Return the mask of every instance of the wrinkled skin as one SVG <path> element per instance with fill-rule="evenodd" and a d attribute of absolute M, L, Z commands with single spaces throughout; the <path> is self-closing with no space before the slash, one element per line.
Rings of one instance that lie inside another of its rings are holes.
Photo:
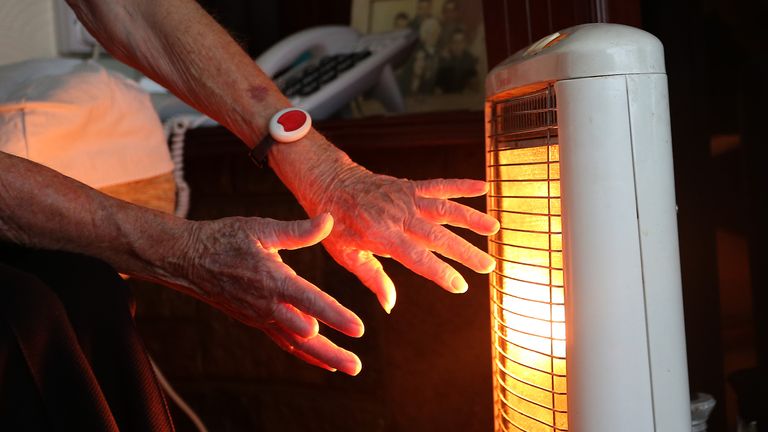
<path fill-rule="evenodd" d="M 317 243 L 331 232 L 333 220 L 327 213 L 309 220 L 287 222 L 257 218 L 230 218 L 198 223 L 194 236 L 188 247 L 191 258 L 182 260 L 183 277 L 174 281 L 174 284 L 248 325 L 262 329 L 283 349 L 306 362 L 332 371 L 339 370 L 352 375 L 359 373 L 362 364 L 356 355 L 339 347 L 318 333 L 318 320 L 350 336 L 359 337 L 364 331 L 362 321 L 353 313 L 311 283 L 300 277 L 281 260 L 277 250 L 306 247 Z"/>
<path fill-rule="evenodd" d="M 436 283 L 447 291 L 459 293 L 467 291 L 467 283 L 459 273 L 444 261 L 435 256 L 435 252 L 461 263 L 478 273 L 489 273 L 495 268 L 495 261 L 487 254 L 441 225 L 446 224 L 469 229 L 479 234 L 490 235 L 498 231 L 500 223 L 486 214 L 448 200 L 452 198 L 480 196 L 487 192 L 487 185 L 484 181 L 453 179 L 442 179 L 415 181 L 371 173 L 360 166 L 351 163 L 342 173 L 326 177 L 320 188 L 306 192 L 296 191 L 300 201 L 311 216 L 329 211 L 335 219 L 334 229 L 322 243 L 335 260 L 355 275 L 374 293 L 385 310 L 390 312 L 395 303 L 396 294 L 394 285 L 375 256 L 391 257 L 416 273 Z"/>
<path fill-rule="evenodd" d="M 305 247 L 321 241 L 335 260 L 355 275 L 374 293 L 385 310 L 390 312 L 395 303 L 396 294 L 394 285 L 375 255 L 393 258 L 415 272 L 451 292 L 466 292 L 468 284 L 455 269 L 436 256 L 434 252 L 460 262 L 476 272 L 487 273 L 493 270 L 495 262 L 490 256 L 441 225 L 446 224 L 469 229 L 485 236 L 499 230 L 499 222 L 486 214 L 451 201 L 451 198 L 480 196 L 487 192 L 487 183 L 475 180 L 443 179 L 415 181 L 374 174 L 351 162 L 344 170 L 315 183 L 318 187 L 307 187 L 294 192 L 309 214 L 315 216 L 311 221 L 282 222 L 256 218 L 229 218 L 203 223 L 197 234 L 195 260 L 189 273 L 194 287 L 205 287 L 198 295 L 207 302 L 245 323 L 262 329 L 282 348 L 306 362 L 330 370 L 340 370 L 355 376 L 361 368 L 360 360 L 354 354 L 339 347 L 318 333 L 317 319 L 350 336 L 362 336 L 363 325 L 359 318 L 312 284 L 301 278 L 280 259 L 277 250 Z"/>
<path fill-rule="evenodd" d="M 257 219 L 228 219 L 195 223 L 188 250 L 147 259 L 141 252 L 135 261 L 129 252 L 138 250 L 131 241 L 121 254 L 99 249 L 95 253 L 117 266 L 172 284 L 247 323 L 265 330 L 280 346 L 310 363 L 354 374 L 360 370 L 359 359 L 317 334 L 317 318 L 353 337 L 362 334 L 362 325 L 357 317 L 289 269 L 278 257 L 278 249 L 304 247 L 318 242 L 331 232 L 323 243 L 334 258 L 353 273 L 376 294 L 387 312 L 395 303 L 395 288 L 374 255 L 389 256 L 448 290 L 462 293 L 468 286 L 455 270 L 435 256 L 433 251 L 456 260 L 479 272 L 490 272 L 494 264 L 490 257 L 439 225 L 444 223 L 467 228 L 484 235 L 496 232 L 499 223 L 487 216 L 447 200 L 453 197 L 482 195 L 486 190 L 486 183 L 468 180 L 436 180 L 416 182 L 373 174 L 359 167 L 313 130 L 306 138 L 285 146 L 272 146 L 269 156 L 270 165 L 312 216 L 319 217 L 310 222 L 283 223 Z M 80 19 L 105 48 L 118 59 L 138 69 L 200 111 L 217 120 L 252 147 L 265 137 L 270 116 L 291 104 L 256 64 L 196 2 L 183 0 L 130 1 L 68 0 Z M 151 224 L 154 218 L 144 213 L 135 219 L 146 222 L 147 230 L 137 230 L 130 222 L 123 232 L 143 244 L 168 232 Z M 110 227 L 101 220 L 96 226 L 95 245 L 111 244 Z M 67 195 L 46 185 L 18 196 L 36 197 L 40 190 L 52 190 L 52 197 Z M 157 271 L 159 275 L 147 270 L 158 260 L 166 260 Z M 331 231 L 331 217 L 319 215 L 329 212 L 337 222 Z M 124 209 L 104 214 L 119 216 L 129 210 Z M 183 271 L 161 273 L 172 266 Z M 66 241 L 81 243 L 74 235 Z M 94 199 L 83 201 L 83 209 Z"/>

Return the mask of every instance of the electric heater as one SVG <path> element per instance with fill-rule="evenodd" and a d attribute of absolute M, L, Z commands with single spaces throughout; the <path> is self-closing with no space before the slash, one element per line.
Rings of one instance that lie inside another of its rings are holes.
<path fill-rule="evenodd" d="M 691 431 L 666 76 L 661 42 L 650 34 L 631 27 L 609 24 L 591 24 L 573 27 L 551 35 L 522 50 L 492 70 L 487 78 L 486 123 L 487 176 L 490 186 L 487 211 L 501 222 L 501 230 L 489 239 L 489 250 L 498 263 L 490 278 L 495 429 L 501 431 L 647 432 L 652 431 Z"/>

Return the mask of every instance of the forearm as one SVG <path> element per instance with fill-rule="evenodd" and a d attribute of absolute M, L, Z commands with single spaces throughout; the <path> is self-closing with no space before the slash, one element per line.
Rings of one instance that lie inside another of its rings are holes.
<path fill-rule="evenodd" d="M 103 259 L 122 272 L 157 279 L 169 279 L 168 269 L 178 265 L 180 269 L 184 263 L 172 263 L 176 258 L 172 252 L 188 237 L 182 233 L 190 222 L 111 198 L 85 185 L 36 163 L 0 152 L 0 240 L 11 242 L 34 248 L 60 250 L 80 253 Z"/>
<path fill-rule="evenodd" d="M 249 325 L 261 328 L 282 347 L 304 361 L 331 370 L 340 370 L 353 376 L 360 372 L 360 358 L 318 334 L 318 320 L 351 336 L 360 337 L 365 329 L 359 318 L 328 295 L 298 275 L 282 262 L 277 251 L 284 248 L 298 248 L 315 244 L 329 234 L 333 223 L 328 214 L 308 221 L 284 222 L 255 218 L 228 218 L 206 222 L 192 222 L 111 198 L 74 180 L 33 162 L 0 151 L 0 242 L 8 241 L 30 247 L 76 252 L 102 259 L 121 272 L 160 282 L 204 301 Z"/>
<path fill-rule="evenodd" d="M 258 142 L 265 133 L 268 116 L 273 112 L 290 105 L 270 80 L 234 41 L 198 4 L 191 0 L 68 0 L 81 21 L 110 53 L 120 60 L 138 69 L 202 112 L 206 113 L 234 132 L 248 145 Z"/>
<path fill-rule="evenodd" d="M 457 271 L 433 255 L 432 251 L 465 263 L 474 270 L 488 273 L 495 262 L 484 253 L 439 225 L 446 223 L 467 228 L 482 234 L 495 233 L 499 223 L 484 214 L 451 202 L 450 198 L 482 195 L 488 188 L 484 182 L 461 180 L 410 181 L 371 174 L 356 164 L 314 130 L 302 139 L 289 144 L 274 144 L 268 155 L 270 165 L 311 216 L 328 211 L 337 222 L 324 243 L 335 259 L 355 274 L 376 293 L 385 308 L 389 311 L 394 303 L 394 286 L 373 255 L 391 256 L 413 270 L 453 292 L 466 291 L 467 285 Z M 272 115 L 290 104 L 271 81 L 221 27 L 191 0 L 68 0 L 82 21 L 99 41 L 116 57 L 135 67 L 235 133 L 252 149 L 266 136 L 268 122 Z M 236 275 L 233 280 L 246 280 L 242 275 Z"/>
<path fill-rule="evenodd" d="M 110 53 L 119 59 L 140 70 L 198 109 L 216 120 L 239 136 L 249 147 L 253 147 L 266 135 L 268 120 L 276 111 L 291 105 L 271 80 L 240 47 L 199 5 L 190 0 L 69 0 L 81 20 Z M 346 155 L 313 130 L 303 139 L 290 145 L 275 145 L 269 155 L 270 165 L 287 186 L 296 194 L 297 189 L 319 183 L 322 179 L 333 176 L 351 164 Z"/>

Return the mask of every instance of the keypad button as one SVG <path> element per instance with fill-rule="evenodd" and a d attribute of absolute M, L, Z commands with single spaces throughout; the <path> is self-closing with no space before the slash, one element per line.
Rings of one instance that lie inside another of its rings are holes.
<path fill-rule="evenodd" d="M 372 54 L 370 50 L 364 50 L 366 51 L 362 51 L 355 53 L 354 54 L 354 58 L 355 62 L 359 62 L 365 59 L 371 55 Z"/>
<path fill-rule="evenodd" d="M 329 82 L 334 80 L 337 76 L 337 74 L 335 70 L 331 69 L 320 74 L 319 79 L 320 84 L 325 84 Z"/>
<path fill-rule="evenodd" d="M 315 81 L 313 81 L 313 82 L 302 85 L 298 92 L 299 96 L 307 96 L 319 90 L 320 86 L 319 82 Z"/>

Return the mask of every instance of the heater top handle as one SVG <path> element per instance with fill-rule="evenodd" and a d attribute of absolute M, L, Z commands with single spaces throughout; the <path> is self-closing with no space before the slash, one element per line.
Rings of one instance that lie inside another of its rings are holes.
<path fill-rule="evenodd" d="M 546 36 L 533 44 L 520 50 L 490 71 L 486 80 L 486 92 L 489 97 L 511 89 L 528 86 L 538 83 L 581 78 L 616 75 L 635 74 L 665 73 L 663 46 L 657 38 L 648 32 L 629 26 L 617 24 L 596 23 L 574 26 Z"/>

